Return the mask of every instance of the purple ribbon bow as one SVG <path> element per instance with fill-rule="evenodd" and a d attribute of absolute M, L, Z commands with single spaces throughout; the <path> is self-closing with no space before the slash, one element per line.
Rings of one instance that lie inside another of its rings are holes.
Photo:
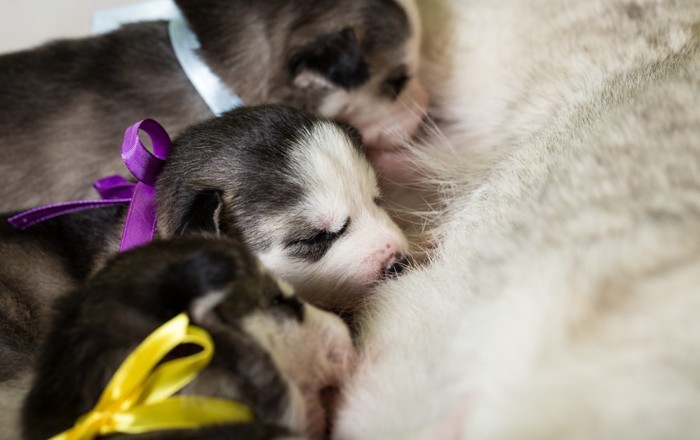
<path fill-rule="evenodd" d="M 57 216 L 81 210 L 130 203 L 122 235 L 120 253 L 145 244 L 152 240 L 156 225 L 155 185 L 157 178 L 170 150 L 171 141 L 165 129 L 154 120 L 146 119 L 131 126 L 126 130 L 121 150 L 122 161 L 137 180 L 135 184 L 118 175 L 110 176 L 96 180 L 93 185 L 103 200 L 82 200 L 43 206 L 15 215 L 7 220 L 17 229 L 23 230 L 33 225 Z M 143 130 L 151 139 L 153 146 L 153 154 L 139 140 L 139 130 Z"/>

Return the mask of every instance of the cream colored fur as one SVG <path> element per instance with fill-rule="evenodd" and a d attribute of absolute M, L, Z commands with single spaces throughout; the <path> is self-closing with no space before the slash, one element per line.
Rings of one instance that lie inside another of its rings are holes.
<path fill-rule="evenodd" d="M 33 378 L 32 373 L 23 373 L 8 381 L 0 383 L 0 439 L 7 440 L 12 440 L 19 439 L 21 430 L 20 425 L 20 415 L 22 402 L 31 385 Z"/>
<path fill-rule="evenodd" d="M 425 46 L 424 73 L 440 131 L 425 143 L 433 153 L 420 159 L 443 185 L 447 205 L 434 235 L 442 241 L 431 264 L 385 286 L 362 326 L 360 371 L 347 389 L 335 439 L 700 439 L 700 1 L 423 0 Z"/>

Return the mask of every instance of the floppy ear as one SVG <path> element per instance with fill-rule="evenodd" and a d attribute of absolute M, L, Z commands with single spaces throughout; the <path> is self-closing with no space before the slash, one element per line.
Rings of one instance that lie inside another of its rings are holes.
<path fill-rule="evenodd" d="M 195 192 L 190 204 L 180 218 L 175 231 L 175 235 L 182 235 L 193 232 L 209 232 L 217 235 L 221 233 L 221 225 L 223 206 L 221 191 L 210 189 Z"/>
<path fill-rule="evenodd" d="M 202 249 L 167 267 L 160 276 L 159 297 L 161 301 L 161 313 L 168 318 L 186 310 L 192 311 L 202 307 L 198 305 L 203 297 L 214 295 L 205 305 L 213 306 L 219 299 L 221 290 L 234 281 L 236 274 L 236 262 L 230 256 Z"/>
<path fill-rule="evenodd" d="M 289 68 L 295 84 L 301 87 L 307 87 L 311 85 L 327 86 L 334 85 L 339 86 L 348 90 L 359 87 L 369 79 L 369 66 L 359 45 L 354 32 L 351 28 L 347 28 L 342 31 L 320 37 L 311 43 L 305 45 L 294 51 L 289 60 Z"/>

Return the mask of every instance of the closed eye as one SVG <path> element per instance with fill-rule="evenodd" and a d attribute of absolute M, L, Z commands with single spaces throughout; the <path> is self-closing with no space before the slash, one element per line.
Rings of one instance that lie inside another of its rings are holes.
<path fill-rule="evenodd" d="M 311 245 L 328 241 L 332 241 L 338 238 L 343 235 L 346 231 L 348 227 L 349 223 L 349 217 L 343 225 L 339 230 L 334 232 L 325 230 L 318 231 L 316 235 L 306 239 L 298 240 L 298 242 Z"/>
<path fill-rule="evenodd" d="M 391 77 L 384 82 L 384 87 L 385 91 L 392 99 L 396 99 L 401 93 L 404 89 L 407 83 L 410 78 L 407 74 L 402 73 L 395 76 Z"/>
<path fill-rule="evenodd" d="M 350 223 L 350 218 L 347 218 L 344 224 L 339 230 L 335 231 L 322 230 L 318 231 L 313 235 L 307 238 L 289 240 L 286 245 L 292 252 L 294 256 L 315 262 L 321 259 L 336 240 L 346 233 Z"/>

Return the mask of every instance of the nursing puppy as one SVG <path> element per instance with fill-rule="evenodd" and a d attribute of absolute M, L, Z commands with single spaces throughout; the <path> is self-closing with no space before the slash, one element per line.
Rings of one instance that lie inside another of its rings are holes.
<path fill-rule="evenodd" d="M 189 129 L 178 138 L 158 180 L 158 229 L 163 236 L 177 235 L 200 219 L 200 213 L 213 213 L 213 228 L 225 235 L 240 234 L 245 242 L 272 272 L 294 285 L 305 298 L 315 304 L 336 310 L 351 309 L 358 305 L 371 287 L 381 279 L 394 276 L 405 267 L 408 244 L 404 236 L 380 204 L 376 175 L 361 153 L 361 140 L 354 129 L 333 123 L 284 106 L 263 106 L 236 110 L 221 118 L 213 119 Z"/>
<path fill-rule="evenodd" d="M 181 393 L 235 400 L 249 406 L 255 414 L 255 420 L 249 424 L 147 434 L 133 438 L 166 438 L 189 439 L 201 438 L 252 439 L 290 438 L 294 434 L 308 434 L 311 439 L 322 439 L 328 427 L 323 397 L 341 384 L 353 367 L 354 351 L 348 330 L 339 318 L 303 302 L 294 295 L 291 287 L 269 275 L 244 246 L 235 240 L 200 237 L 189 237 L 154 243 L 119 256 L 83 285 L 57 300 L 51 327 L 40 354 L 32 387 L 24 403 L 23 428 L 25 439 L 44 439 L 70 428 L 81 415 L 93 408 L 107 383 L 129 353 L 158 327 L 181 312 L 187 312 L 192 323 L 207 330 L 214 341 L 214 355 L 210 363 Z"/>
<path fill-rule="evenodd" d="M 302 0 L 263 2 L 232 0 L 177 0 L 177 4 L 201 42 L 201 59 L 248 105 L 284 103 L 358 126 L 368 144 L 391 148 L 417 128 L 426 104 L 426 95 L 417 77 L 420 30 L 413 0 Z M 183 72 L 172 50 L 166 22 L 135 23 L 103 36 L 55 42 L 36 49 L 0 56 L 0 155 L 0 212 L 89 196 L 93 179 L 123 171 L 114 142 L 128 124 L 137 119 L 154 118 L 177 134 L 185 127 L 212 115 Z"/>
<path fill-rule="evenodd" d="M 190 128 L 173 142 L 171 153 L 158 179 L 157 189 L 158 236 L 166 238 L 203 230 L 222 235 L 240 237 L 273 273 L 291 283 L 303 298 L 317 305 L 340 312 L 352 310 L 365 301 L 375 284 L 400 272 L 405 264 L 407 244 L 403 234 L 377 203 L 378 191 L 374 172 L 360 151 L 359 139 L 353 129 L 283 106 L 263 106 L 238 109 Z M 0 222 L 0 380 L 7 379 L 23 368 L 42 334 L 50 299 L 80 282 L 117 251 L 126 209 L 122 206 L 82 211 L 54 218 L 21 231 L 15 230 L 5 221 Z"/>

